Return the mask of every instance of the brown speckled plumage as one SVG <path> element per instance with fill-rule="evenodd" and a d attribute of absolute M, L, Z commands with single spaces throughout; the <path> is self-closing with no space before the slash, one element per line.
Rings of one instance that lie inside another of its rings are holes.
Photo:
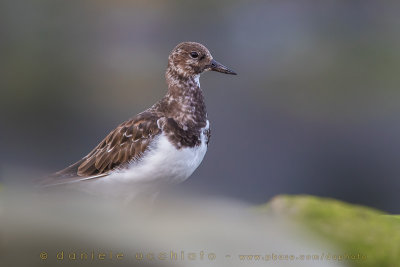
<path fill-rule="evenodd" d="M 121 124 L 104 138 L 89 154 L 79 161 L 65 169 L 56 173 L 52 177 L 76 179 L 87 177 L 100 177 L 106 175 L 112 170 L 123 168 L 129 163 L 140 159 L 145 152 L 149 149 L 151 142 L 161 134 L 165 134 L 170 142 L 178 149 L 198 146 L 201 142 L 200 134 L 204 131 L 207 145 L 210 137 L 210 130 L 205 128 L 207 124 L 207 114 L 203 94 L 198 81 L 200 73 L 211 70 L 232 74 L 236 74 L 212 59 L 211 53 L 202 45 L 192 42 L 186 42 L 178 45 L 174 48 L 169 57 L 167 70 L 165 75 L 168 86 L 168 92 L 161 100 L 148 109 L 129 120 Z"/>

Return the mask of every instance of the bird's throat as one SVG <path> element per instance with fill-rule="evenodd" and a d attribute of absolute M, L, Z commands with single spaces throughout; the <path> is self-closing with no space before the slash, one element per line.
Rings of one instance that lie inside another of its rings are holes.
<path fill-rule="evenodd" d="M 184 77 L 178 75 L 176 76 L 168 75 L 168 71 L 166 75 L 168 86 L 168 92 L 163 100 L 164 104 L 164 112 L 165 112 L 183 126 L 190 126 L 197 125 L 201 126 L 205 125 L 207 117 L 205 104 L 202 89 L 201 91 L 199 80 L 199 75 Z"/>

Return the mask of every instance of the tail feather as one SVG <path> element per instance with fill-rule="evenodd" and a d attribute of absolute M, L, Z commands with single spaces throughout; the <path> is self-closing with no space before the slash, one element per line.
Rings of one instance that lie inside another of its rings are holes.
<path fill-rule="evenodd" d="M 82 176 L 78 175 L 78 169 L 81 164 L 85 161 L 85 157 L 77 162 L 64 169 L 50 175 L 42 179 L 37 183 L 39 187 L 47 187 L 67 184 L 80 181 L 98 178 L 107 175 L 107 173 L 89 176 Z"/>
<path fill-rule="evenodd" d="M 78 176 L 78 169 L 81 164 L 85 161 L 85 158 L 82 159 L 66 168 L 57 172 L 52 175 L 53 176 L 60 178 L 67 178 L 74 177 Z"/>

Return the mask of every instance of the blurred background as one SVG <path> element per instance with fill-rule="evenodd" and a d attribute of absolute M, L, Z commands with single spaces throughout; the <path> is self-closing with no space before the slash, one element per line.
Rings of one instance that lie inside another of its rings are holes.
<path fill-rule="evenodd" d="M 208 46 L 215 59 L 239 73 L 236 77 L 207 72 L 201 79 L 212 129 L 212 136 L 206 158 L 192 177 L 180 186 L 180 190 L 192 190 L 195 194 L 225 196 L 252 203 L 264 203 L 277 194 L 310 194 L 335 198 L 396 213 L 400 213 L 400 104 L 400 21 L 398 1 L 152 1 L 63 1 L 55 0 L 29 1 L 9 0 L 0 2 L 0 44 L 1 50 L 0 77 L 0 173 L 1 179 L 32 179 L 31 173 L 49 173 L 63 168 L 84 156 L 116 126 L 159 100 L 167 92 L 164 77 L 168 54 L 178 42 L 196 41 Z"/>

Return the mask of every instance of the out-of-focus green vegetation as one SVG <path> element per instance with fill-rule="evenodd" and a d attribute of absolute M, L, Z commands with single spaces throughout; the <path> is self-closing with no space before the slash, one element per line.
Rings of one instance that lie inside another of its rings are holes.
<path fill-rule="evenodd" d="M 367 257 L 366 261 L 348 261 L 352 266 L 365 267 L 394 267 L 399 266 L 400 258 L 400 216 L 390 215 L 378 210 L 362 206 L 349 204 L 338 200 L 311 196 L 293 196 L 283 195 L 276 197 L 266 204 L 259 207 L 259 209 L 273 215 L 288 218 L 297 223 L 336 246 L 344 253 L 356 255 L 359 253 Z"/>

